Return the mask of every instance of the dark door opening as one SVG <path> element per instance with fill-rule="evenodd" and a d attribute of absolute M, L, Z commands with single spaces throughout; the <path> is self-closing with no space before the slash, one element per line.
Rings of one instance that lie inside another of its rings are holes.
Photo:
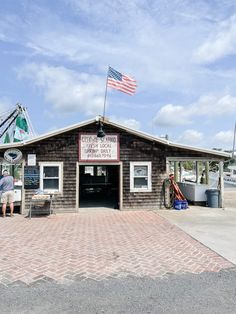
<path fill-rule="evenodd" d="M 108 208 L 119 209 L 119 165 L 80 165 L 79 169 L 79 208 L 93 208 L 104 207 Z"/>

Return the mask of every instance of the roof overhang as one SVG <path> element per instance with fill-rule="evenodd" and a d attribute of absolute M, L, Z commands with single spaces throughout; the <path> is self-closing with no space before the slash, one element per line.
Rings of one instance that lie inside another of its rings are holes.
<path fill-rule="evenodd" d="M 93 119 L 88 120 L 63 128 L 53 131 L 49 132 L 25 141 L 13 143 L 3 144 L 0 145 L 0 149 L 17 148 L 27 146 L 52 137 L 60 135 L 60 134 L 68 132 L 78 128 L 82 128 L 82 127 L 101 121 L 104 125 L 109 125 L 118 129 L 123 130 L 129 133 L 150 141 L 160 143 L 167 146 L 182 149 L 190 150 L 203 153 L 209 154 L 220 157 L 228 158 L 232 157 L 230 153 L 209 149 L 197 147 L 175 143 L 165 139 L 153 136 L 147 133 L 135 130 L 127 127 L 116 122 L 110 121 L 109 119 L 105 118 L 99 116 Z"/>

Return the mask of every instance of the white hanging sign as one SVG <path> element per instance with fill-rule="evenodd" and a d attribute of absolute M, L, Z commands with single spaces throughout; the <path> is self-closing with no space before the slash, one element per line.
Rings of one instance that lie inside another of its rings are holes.
<path fill-rule="evenodd" d="M 118 134 L 109 134 L 102 138 L 98 138 L 96 134 L 90 134 L 86 133 L 88 134 L 80 134 L 79 141 L 79 160 L 82 161 L 119 161 L 119 138 Z"/>

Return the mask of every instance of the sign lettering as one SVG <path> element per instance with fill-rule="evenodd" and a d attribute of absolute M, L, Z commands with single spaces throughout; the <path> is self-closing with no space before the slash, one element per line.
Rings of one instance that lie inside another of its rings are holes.
<path fill-rule="evenodd" d="M 109 134 L 102 138 L 98 138 L 96 134 L 80 134 L 79 145 L 79 160 L 82 161 L 118 161 L 119 159 L 119 138 L 117 134 Z"/>

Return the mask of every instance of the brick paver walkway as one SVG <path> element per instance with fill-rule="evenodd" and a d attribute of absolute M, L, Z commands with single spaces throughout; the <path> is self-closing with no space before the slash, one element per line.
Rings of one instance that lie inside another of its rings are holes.
<path fill-rule="evenodd" d="M 133 212 L 106 211 L 74 214 L 53 215 L 49 217 L 35 217 L 30 220 L 19 215 L 12 218 L 0 218 L 0 283 L 5 285 L 21 283 L 32 284 L 47 280 L 51 280 L 62 283 L 89 278 L 99 280 L 111 277 L 140 276 L 160 277 L 173 273 L 200 273 L 206 271 L 218 272 L 222 269 L 233 267 L 232 264 L 198 242 L 154 212 Z"/>

